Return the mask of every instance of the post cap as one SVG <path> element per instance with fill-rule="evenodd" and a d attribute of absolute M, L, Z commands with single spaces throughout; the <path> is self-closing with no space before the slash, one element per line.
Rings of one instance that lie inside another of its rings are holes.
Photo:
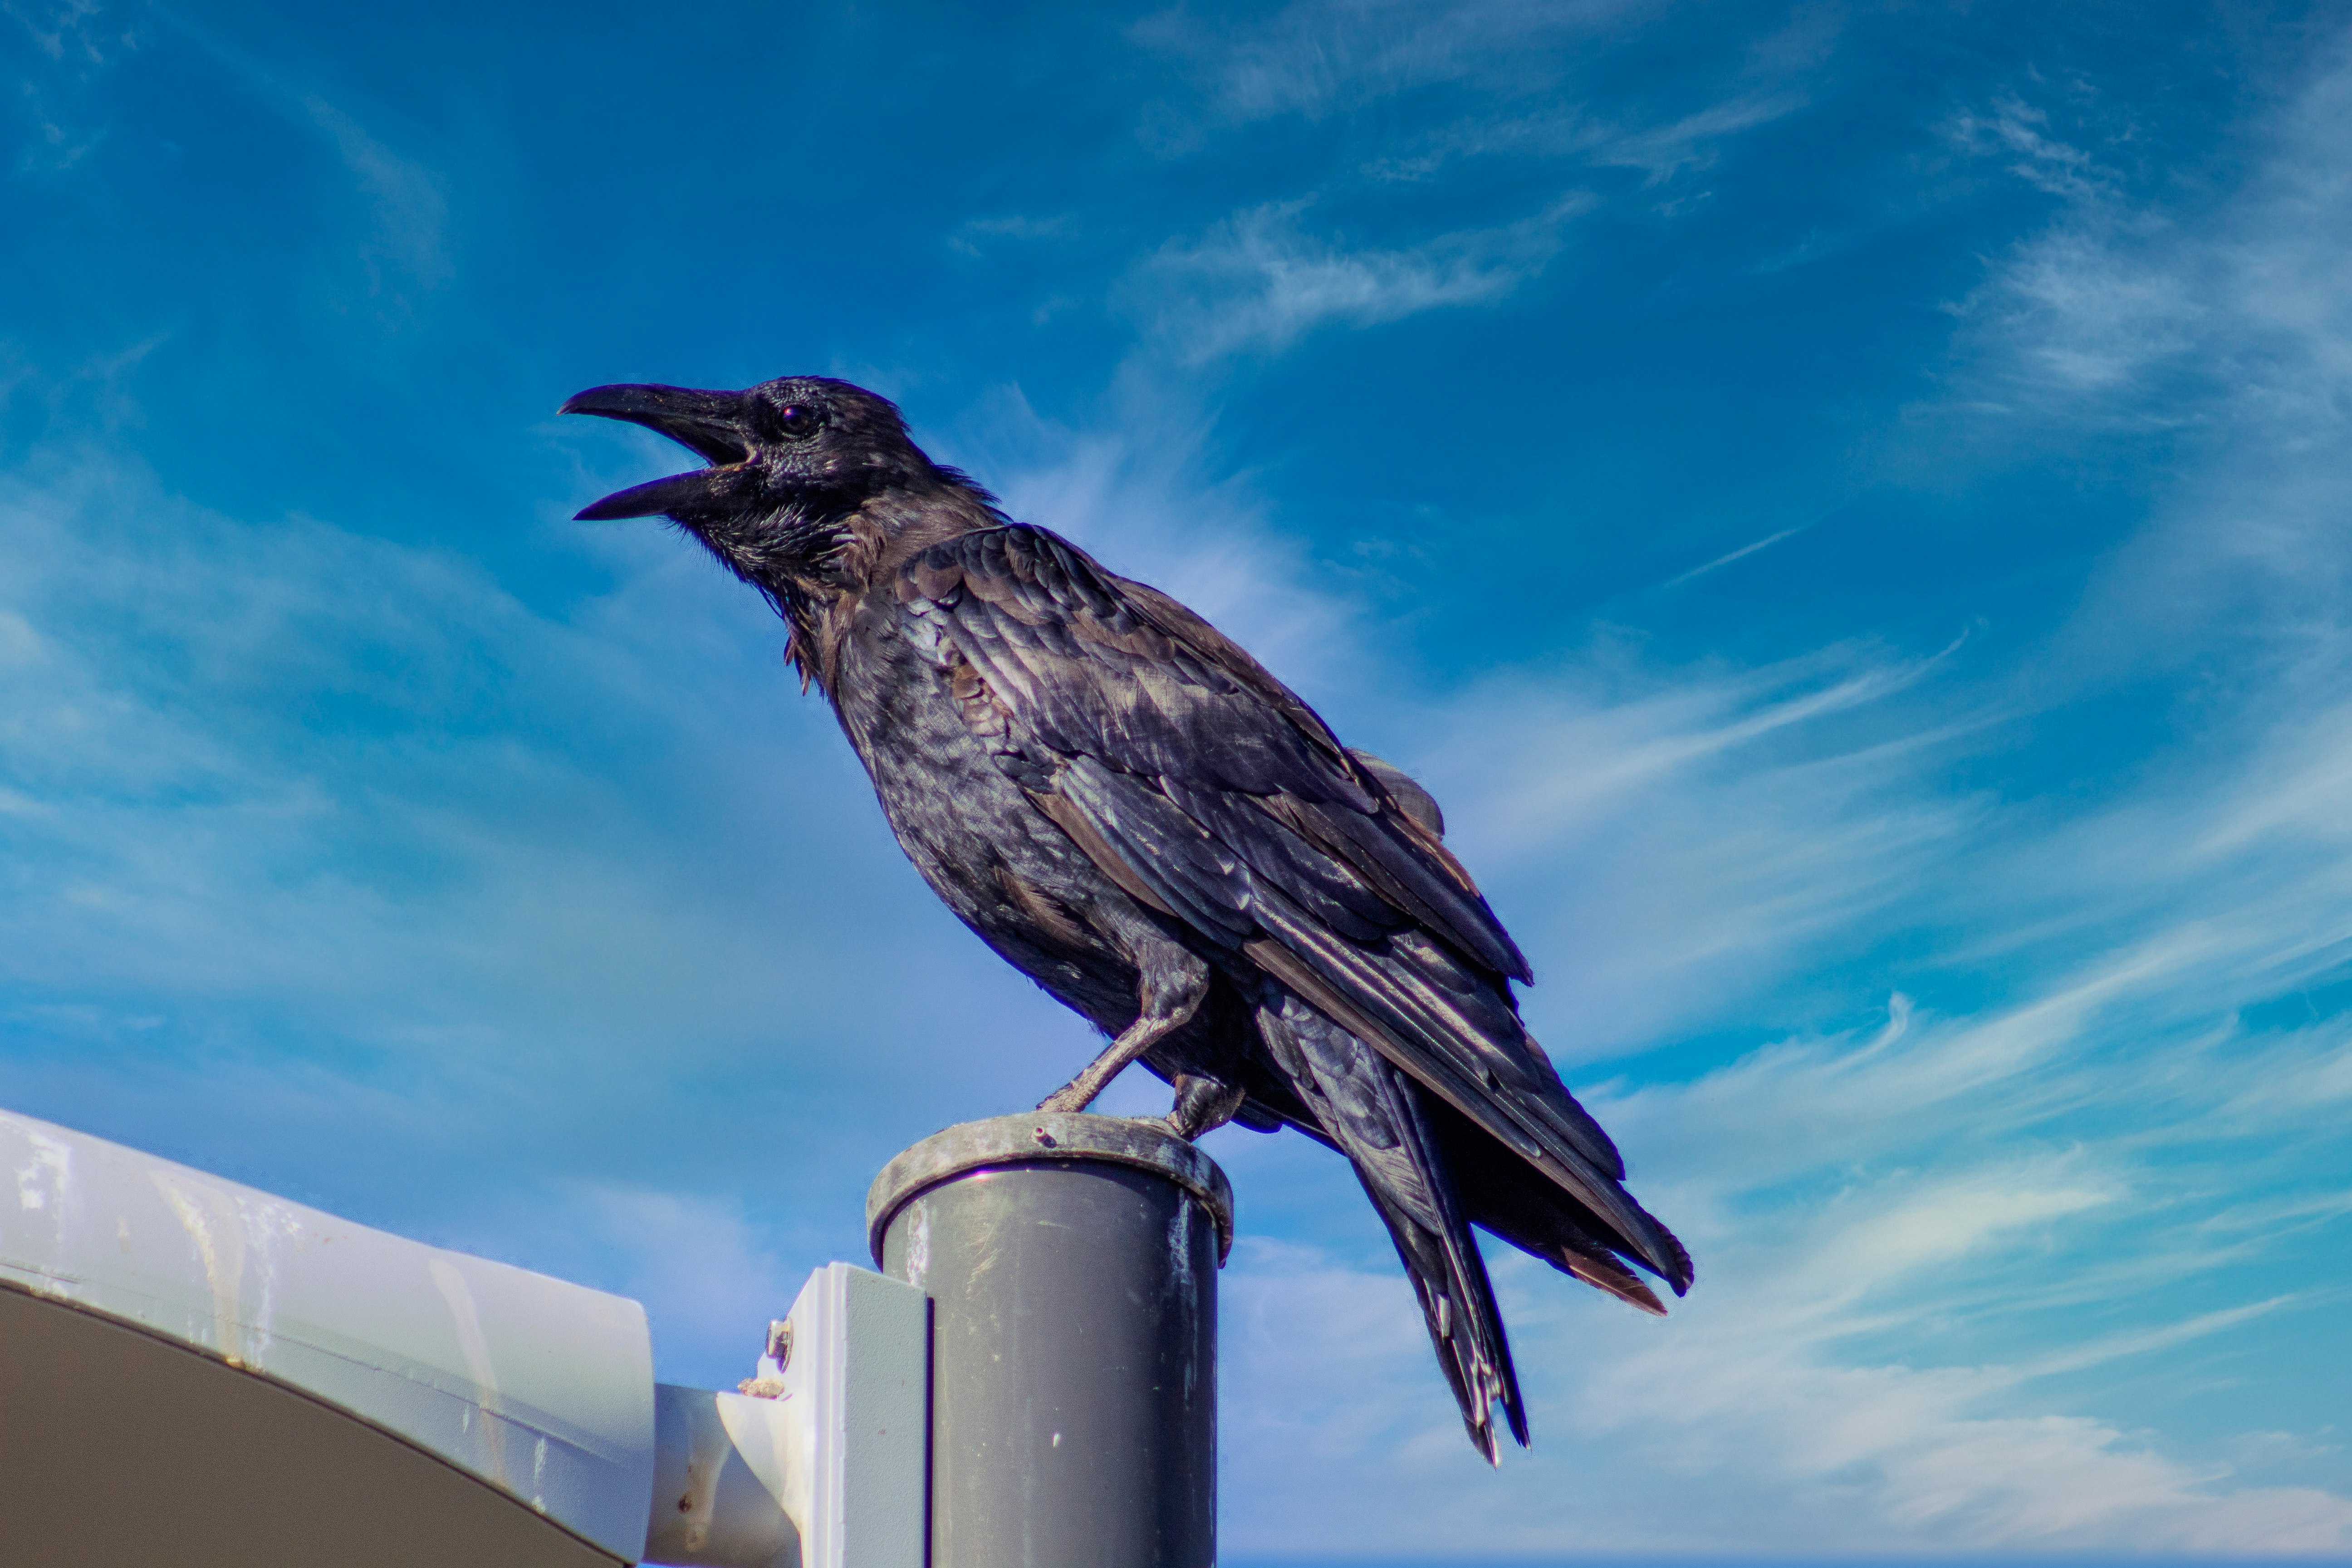
<path fill-rule="evenodd" d="M 878 1268 L 883 1257 L 884 1235 L 898 1211 L 919 1194 L 948 1180 L 982 1168 L 1070 1162 L 1108 1163 L 1151 1172 L 1181 1185 L 1202 1202 L 1216 1225 L 1220 1266 L 1229 1252 L 1234 1237 L 1233 1199 L 1229 1180 L 1212 1158 L 1156 1119 L 1133 1119 L 1079 1112 L 1034 1111 L 954 1124 L 904 1151 L 887 1164 L 870 1187 L 866 1205 L 870 1249 Z"/>

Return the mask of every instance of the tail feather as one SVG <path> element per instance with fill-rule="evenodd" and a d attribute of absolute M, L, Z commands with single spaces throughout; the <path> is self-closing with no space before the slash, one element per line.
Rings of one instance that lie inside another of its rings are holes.
<path fill-rule="evenodd" d="M 1455 1195 L 1427 1092 L 1366 1044 L 1286 992 L 1259 1009 L 1261 1030 L 1277 1062 L 1328 1136 L 1346 1153 L 1391 1237 L 1423 1311 L 1437 1359 L 1457 1400 L 1471 1440 L 1491 1464 L 1500 1461 L 1492 1408 L 1500 1403 L 1513 1438 L 1524 1447 L 1528 1440 L 1525 1411 L 1506 1334 L 1483 1260 Z"/>
<path fill-rule="evenodd" d="M 1525 1163 L 1453 1107 L 1439 1102 L 1429 1110 L 1464 1211 L 1471 1222 L 1527 1252 L 1647 1310 L 1657 1310 L 1654 1296 L 1634 1280 L 1630 1296 L 1569 1259 L 1569 1254 L 1594 1263 L 1605 1276 L 1611 1267 L 1622 1275 L 1625 1262 L 1658 1274 L 1679 1297 L 1689 1289 L 1695 1275 L 1687 1251 L 1674 1233 L 1626 1196 L 1622 1201 L 1642 1220 L 1650 1246 L 1638 1251 L 1627 1244 L 1620 1224 L 1593 1211 L 1570 1193 L 1552 1184 L 1528 1180 Z"/>
<path fill-rule="evenodd" d="M 1596 1247 L 1587 1251 L 1571 1243 L 1562 1245 L 1557 1258 L 1550 1260 L 1582 1280 L 1646 1312 L 1662 1317 L 1666 1315 L 1666 1308 L 1648 1287 L 1606 1251 Z"/>
<path fill-rule="evenodd" d="M 1620 1247 L 1664 1278 L 1678 1272 L 1672 1237 L 1625 1193 L 1613 1145 L 1589 1152 L 1560 1134 L 1553 1119 L 1531 1108 L 1528 1098 L 1506 1088 L 1496 1074 L 1482 1079 L 1474 1064 L 1476 1052 L 1492 1044 L 1464 1020 L 1423 1010 L 1437 994 L 1356 945 L 1332 938 L 1262 899 L 1259 917 L 1281 930 L 1283 941 L 1253 940 L 1244 949 L 1259 967 L 1410 1074 L 1605 1222 Z M 1554 1077 L 1548 1098 L 1570 1099 Z M 1607 1164 L 1593 1157 L 1605 1152 Z"/>

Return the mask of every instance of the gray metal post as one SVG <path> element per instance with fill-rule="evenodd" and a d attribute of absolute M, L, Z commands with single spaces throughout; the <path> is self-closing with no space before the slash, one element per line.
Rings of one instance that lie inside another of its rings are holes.
<path fill-rule="evenodd" d="M 1231 1188 L 1213 1161 L 1157 1123 L 1087 1114 L 1037 1112 L 954 1126 L 900 1154 L 876 1180 L 866 1205 L 871 1244 L 884 1272 L 927 1291 L 933 1300 L 930 1568 L 1208 1568 L 1215 1560 L 1215 1276 L 1232 1240 Z"/>

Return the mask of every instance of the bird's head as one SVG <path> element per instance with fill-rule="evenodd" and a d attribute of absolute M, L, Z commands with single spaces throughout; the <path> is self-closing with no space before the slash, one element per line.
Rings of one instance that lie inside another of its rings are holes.
<path fill-rule="evenodd" d="M 592 503 L 577 514 L 583 521 L 666 515 L 693 532 L 740 574 L 773 590 L 792 579 L 821 571 L 824 559 L 843 542 L 842 521 L 884 493 L 949 478 L 913 444 L 898 410 L 886 399 L 847 383 L 821 377 L 790 375 L 739 391 L 709 391 L 656 384 L 616 384 L 593 387 L 565 401 L 560 413 L 593 415 L 639 424 L 667 436 L 702 457 L 709 466 L 622 490 Z"/>

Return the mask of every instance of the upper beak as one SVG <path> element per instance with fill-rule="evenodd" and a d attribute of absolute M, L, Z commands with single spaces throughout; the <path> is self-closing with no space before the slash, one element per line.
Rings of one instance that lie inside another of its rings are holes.
<path fill-rule="evenodd" d="M 654 429 L 691 448 L 714 466 L 740 464 L 752 456 L 752 445 L 742 426 L 743 397 L 737 392 L 698 390 L 663 385 L 623 384 L 594 387 L 571 397 L 560 407 L 560 414 L 587 414 L 629 421 Z M 609 495 L 578 512 L 578 519 L 591 521 L 662 514 L 711 490 L 711 470 L 703 469 L 659 479 Z"/>

